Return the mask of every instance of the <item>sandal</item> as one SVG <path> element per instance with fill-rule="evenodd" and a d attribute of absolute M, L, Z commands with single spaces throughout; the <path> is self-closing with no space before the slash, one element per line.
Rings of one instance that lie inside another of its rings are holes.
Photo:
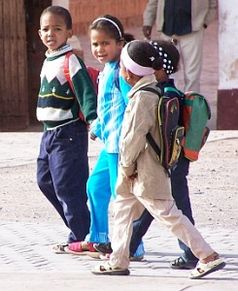
<path fill-rule="evenodd" d="M 109 243 L 95 243 L 93 246 L 97 251 L 103 254 L 110 254 L 113 252 L 110 241 Z"/>
<path fill-rule="evenodd" d="M 106 262 L 96 266 L 92 272 L 93 274 L 98 275 L 129 275 L 130 273 L 131 272 L 127 269 L 123 269 L 118 267 L 112 267 L 108 261 Z"/>
<path fill-rule="evenodd" d="M 86 255 L 90 254 L 90 257 L 92 253 L 96 253 L 97 252 L 95 248 L 93 246 L 94 243 L 82 241 L 78 242 L 73 242 L 68 244 L 65 248 L 68 253 L 79 255 Z"/>
<path fill-rule="evenodd" d="M 186 260 L 181 256 L 177 258 L 170 263 L 170 267 L 173 269 L 194 269 L 196 266 L 198 262 L 198 260 L 194 261 L 196 260 Z"/>
<path fill-rule="evenodd" d="M 52 247 L 54 248 L 52 248 L 55 254 L 64 254 L 68 253 L 67 250 L 68 245 L 67 243 L 63 243 L 61 244 L 57 244 Z"/>
<path fill-rule="evenodd" d="M 100 259 L 105 261 L 110 259 L 110 254 L 100 254 L 99 257 Z"/>
<path fill-rule="evenodd" d="M 224 266 L 227 264 L 220 258 L 218 258 L 214 260 L 207 263 L 202 263 L 199 261 L 195 269 L 191 272 L 190 277 L 192 279 L 198 279 L 203 277 L 208 274 L 221 269 L 225 267 Z"/>

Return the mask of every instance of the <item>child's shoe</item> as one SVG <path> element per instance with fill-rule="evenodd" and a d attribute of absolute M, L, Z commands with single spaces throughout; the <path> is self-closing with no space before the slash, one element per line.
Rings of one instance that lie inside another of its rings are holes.
<path fill-rule="evenodd" d="M 204 262 L 199 261 L 197 264 L 196 268 L 191 272 L 190 277 L 192 279 L 198 279 L 203 277 L 213 272 L 221 269 L 225 267 L 226 263 L 221 259 L 217 253 L 213 253 L 212 255 L 207 258 L 202 261 Z"/>

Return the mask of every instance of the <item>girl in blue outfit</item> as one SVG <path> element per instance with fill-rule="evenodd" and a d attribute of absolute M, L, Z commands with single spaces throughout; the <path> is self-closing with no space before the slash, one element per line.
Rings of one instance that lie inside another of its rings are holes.
<path fill-rule="evenodd" d="M 62 7 L 58 6 L 50 6 L 41 13 L 39 34 L 43 43 L 48 49 L 46 53 L 46 57 L 41 72 L 41 84 L 37 106 L 37 117 L 44 125 L 44 131 L 41 142 L 39 155 L 37 161 L 37 182 L 40 189 L 61 217 L 70 232 L 66 243 L 57 245 L 54 248 L 55 252 L 62 253 L 67 244 L 75 241 L 84 240 L 89 231 L 90 219 L 89 211 L 87 205 L 86 184 L 89 172 L 87 151 L 88 153 L 88 124 L 97 117 L 96 110 L 96 96 L 92 83 L 82 60 L 72 53 L 72 48 L 71 46 L 67 44 L 67 39 L 72 36 L 72 20 L 69 11 Z M 66 56 L 71 51 L 68 61 L 70 76 L 74 89 L 73 91 L 70 85 L 67 81 L 64 71 L 64 67 Z M 80 115 L 83 119 L 79 118 Z"/>
<path fill-rule="evenodd" d="M 97 161 L 87 183 L 87 192 L 89 201 L 91 220 L 89 235 L 87 237 L 87 242 L 81 242 L 70 244 L 69 249 L 74 252 L 81 252 L 85 250 L 95 251 L 94 243 L 99 243 L 110 247 L 108 234 L 109 232 L 109 224 L 108 213 L 110 201 L 116 198 L 115 186 L 118 174 L 118 163 L 119 139 L 121 130 L 121 126 L 127 102 L 127 93 L 131 88 L 119 75 L 119 62 L 121 51 L 126 41 L 134 39 L 131 35 L 125 34 L 122 24 L 117 18 L 110 15 L 105 15 L 94 20 L 90 27 L 91 48 L 93 56 L 102 64 L 104 64 L 104 70 L 99 74 L 98 95 L 98 117 L 91 126 L 91 139 L 99 138 L 104 143 L 104 147 L 100 153 Z M 140 255 L 143 255 L 143 251 Z"/>

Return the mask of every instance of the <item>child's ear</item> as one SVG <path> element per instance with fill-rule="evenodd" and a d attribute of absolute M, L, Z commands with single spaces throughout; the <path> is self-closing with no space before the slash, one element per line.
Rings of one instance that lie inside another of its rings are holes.
<path fill-rule="evenodd" d="M 71 38 L 73 35 L 73 31 L 72 30 L 68 30 L 68 38 Z"/>
<path fill-rule="evenodd" d="M 122 50 L 123 46 L 124 48 L 125 43 L 124 39 L 121 39 L 121 41 L 120 39 L 118 43 Z"/>
<path fill-rule="evenodd" d="M 133 79 L 135 75 L 129 70 L 127 70 L 127 73 L 128 79 Z"/>
<path fill-rule="evenodd" d="M 38 33 L 39 37 L 42 38 L 41 30 L 39 28 Z"/>

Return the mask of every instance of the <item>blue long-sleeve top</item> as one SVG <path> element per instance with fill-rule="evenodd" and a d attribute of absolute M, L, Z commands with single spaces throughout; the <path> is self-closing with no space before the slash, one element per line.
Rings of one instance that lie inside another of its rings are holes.
<path fill-rule="evenodd" d="M 95 135 L 102 140 L 105 146 L 105 150 L 109 153 L 119 153 L 119 137 L 120 137 L 122 121 L 124 116 L 125 109 L 128 101 L 127 97 L 127 93 L 130 89 L 130 87 L 125 85 L 125 82 L 119 74 L 119 62 L 110 62 L 105 64 L 103 71 L 99 74 L 98 95 L 98 99 L 97 112 L 98 116 L 96 120 L 92 123 L 91 128 L 91 132 Z"/>

